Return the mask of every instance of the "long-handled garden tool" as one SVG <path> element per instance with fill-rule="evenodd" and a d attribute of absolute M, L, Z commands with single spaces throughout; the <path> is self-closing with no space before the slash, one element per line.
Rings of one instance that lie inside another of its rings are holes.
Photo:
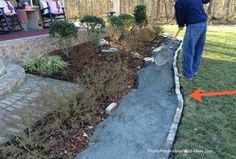
<path fill-rule="evenodd" d="M 156 52 L 157 55 L 156 56 L 154 60 L 156 64 L 156 65 L 160 66 L 165 64 L 171 59 L 172 49 L 171 51 L 171 46 L 181 30 L 182 29 L 179 29 L 170 43 L 171 44 L 162 47 L 157 51 Z"/>

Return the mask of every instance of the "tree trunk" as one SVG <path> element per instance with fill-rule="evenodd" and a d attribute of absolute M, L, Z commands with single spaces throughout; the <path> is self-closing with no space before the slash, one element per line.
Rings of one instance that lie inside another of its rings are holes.
<path fill-rule="evenodd" d="M 230 13 L 230 8 L 231 0 L 225 0 L 224 3 L 225 16 L 226 18 L 229 17 Z"/>

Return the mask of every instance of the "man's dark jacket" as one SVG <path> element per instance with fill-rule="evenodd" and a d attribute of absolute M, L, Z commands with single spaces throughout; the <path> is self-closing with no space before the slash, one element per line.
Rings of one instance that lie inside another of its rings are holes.
<path fill-rule="evenodd" d="M 177 0 L 175 5 L 176 15 L 177 24 L 181 27 L 185 26 L 186 25 L 199 23 L 208 21 L 207 20 L 207 16 L 204 9 L 203 4 L 203 3 L 207 3 L 211 0 Z"/>
<path fill-rule="evenodd" d="M 211 0 L 202 0 L 202 3 L 205 4 L 209 3 Z"/>

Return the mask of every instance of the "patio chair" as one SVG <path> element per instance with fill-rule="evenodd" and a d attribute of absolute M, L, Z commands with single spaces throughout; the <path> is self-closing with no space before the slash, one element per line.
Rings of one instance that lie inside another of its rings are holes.
<path fill-rule="evenodd" d="M 43 26 L 45 28 L 50 27 L 50 24 L 54 21 L 66 20 L 65 12 L 61 2 L 60 0 L 39 0 L 39 2 L 41 14 Z"/>
<path fill-rule="evenodd" d="M 21 31 L 23 29 L 21 25 L 17 15 L 13 6 L 8 0 L 0 0 L 0 31 L 1 33 L 5 33 L 15 31 Z"/>

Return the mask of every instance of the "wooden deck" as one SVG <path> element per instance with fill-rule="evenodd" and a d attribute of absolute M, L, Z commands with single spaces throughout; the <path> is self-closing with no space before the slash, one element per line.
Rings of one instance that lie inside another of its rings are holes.
<path fill-rule="evenodd" d="M 0 41 L 4 41 L 9 40 L 17 39 L 29 37 L 41 35 L 48 34 L 48 29 L 40 29 L 42 30 L 32 31 L 21 31 L 8 33 L 4 34 L 0 34 Z"/>

